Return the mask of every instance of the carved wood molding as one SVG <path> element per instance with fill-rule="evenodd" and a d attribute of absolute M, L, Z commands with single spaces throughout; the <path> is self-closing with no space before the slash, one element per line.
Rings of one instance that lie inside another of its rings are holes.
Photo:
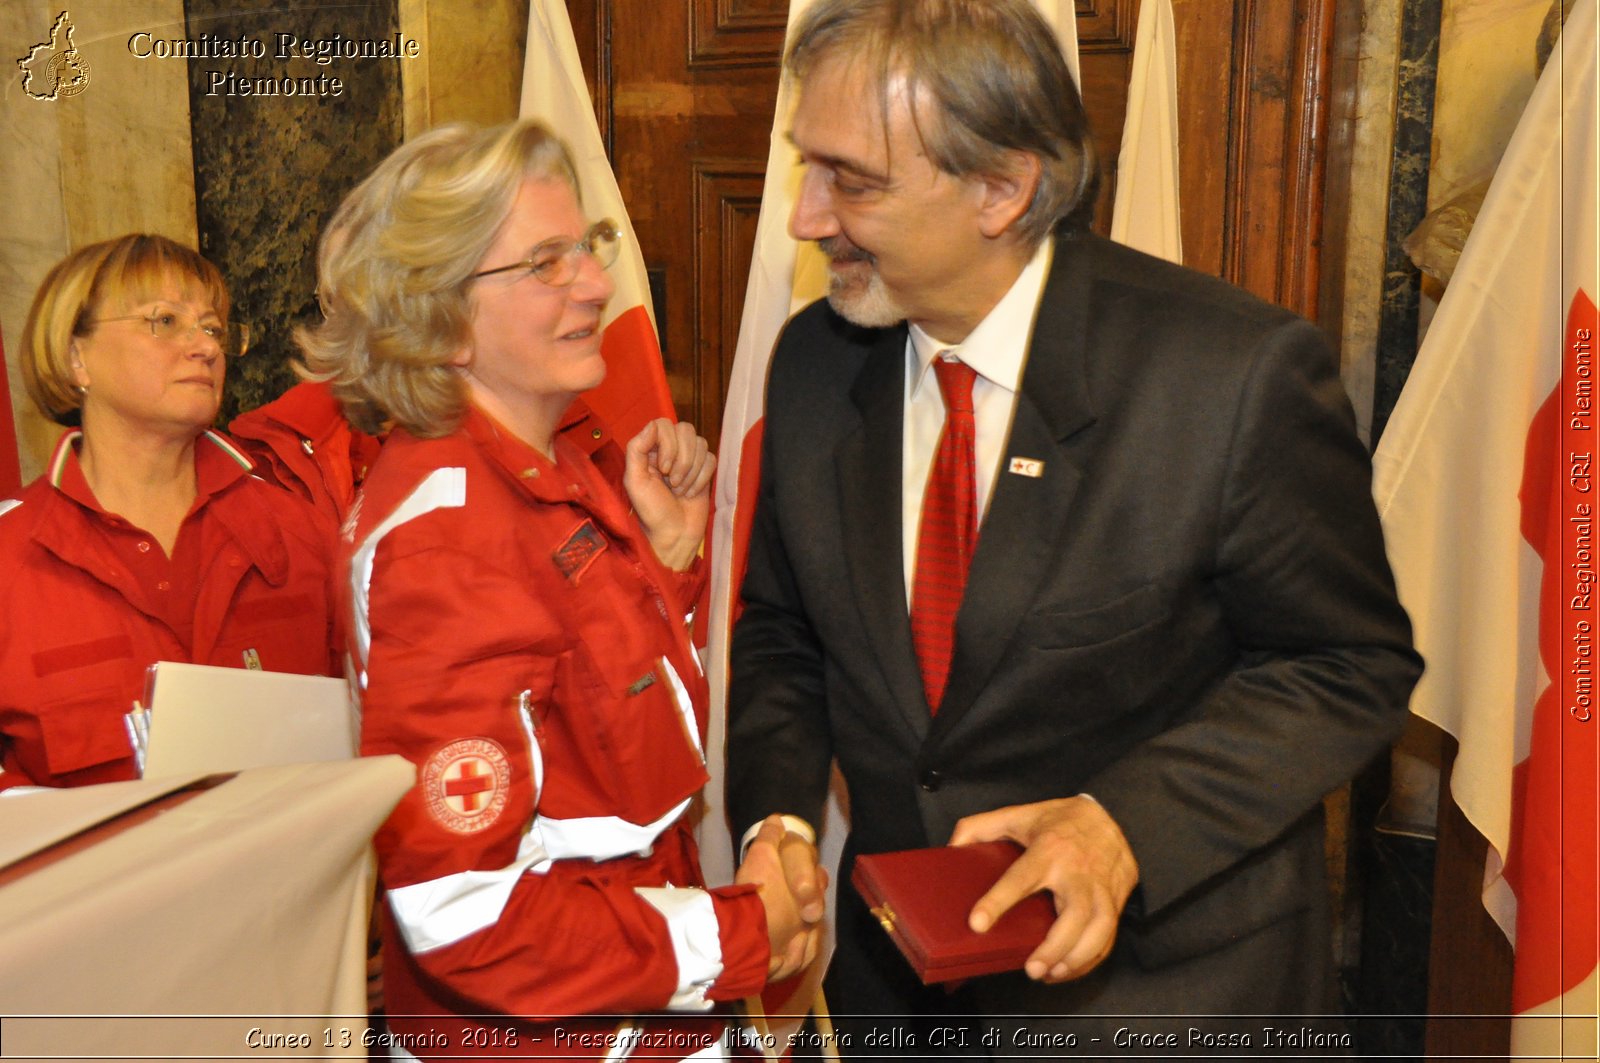
<path fill-rule="evenodd" d="M 1089 52 L 1132 52 L 1136 30 L 1139 0 L 1075 0 L 1074 11 L 1076 19 L 1080 53 Z"/>
<path fill-rule="evenodd" d="M 1293 245 L 1286 243 L 1279 252 L 1285 278 L 1282 294 L 1284 303 L 1314 321 L 1317 317 L 1321 281 L 1323 228 L 1327 221 L 1325 212 L 1331 67 L 1336 2 L 1330 0 L 1308 5 L 1304 30 L 1298 40 L 1291 68 L 1302 73 L 1288 124 L 1289 163 L 1286 174 L 1285 200 L 1290 204 L 1290 217 L 1307 219 L 1307 227 Z"/>
<path fill-rule="evenodd" d="M 568 0 L 568 12 L 587 87 L 594 105 L 599 130 L 607 155 L 612 155 L 614 143 L 614 121 L 612 37 L 613 19 L 612 0 Z"/>
<path fill-rule="evenodd" d="M 688 65 L 691 70 L 711 68 L 746 66 L 770 66 L 783 47 L 787 21 L 787 0 L 691 0 L 688 7 L 689 29 L 689 50 Z"/>
<path fill-rule="evenodd" d="M 773 56 L 782 53 L 788 8 L 784 0 L 691 0 L 689 7 L 689 67 L 693 69 L 770 64 Z M 1139 0 L 1074 0 L 1080 52 L 1132 52 Z"/>
<path fill-rule="evenodd" d="M 693 309 L 693 339 L 689 371 L 693 379 L 693 402 L 703 419 L 714 413 L 720 422 L 720 406 L 735 349 L 763 192 L 766 160 L 751 158 L 696 159 L 692 162 L 692 201 L 694 242 L 690 298 Z M 707 438 L 719 438 L 706 430 L 721 431 L 719 423 L 698 425 Z M 702 398 L 715 398 L 714 403 L 702 404 Z"/>
<path fill-rule="evenodd" d="M 1275 0 L 1244 0 L 1235 10 L 1235 36 L 1239 51 L 1233 67 L 1229 140 L 1229 179 L 1224 211 L 1223 276 L 1263 297 L 1313 319 L 1317 317 L 1326 162 L 1327 112 L 1331 45 L 1336 0 L 1303 0 L 1292 4 Z"/>

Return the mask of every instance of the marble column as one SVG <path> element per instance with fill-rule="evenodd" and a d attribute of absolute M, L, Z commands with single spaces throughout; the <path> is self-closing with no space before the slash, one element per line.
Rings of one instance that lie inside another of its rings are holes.
<path fill-rule="evenodd" d="M 241 58 L 194 59 L 188 64 L 194 152 L 194 187 L 201 249 L 227 276 L 238 317 L 252 325 L 252 350 L 231 368 L 222 421 L 274 397 L 294 382 L 292 326 L 315 318 L 315 248 L 324 224 L 345 194 L 401 141 L 401 67 L 422 61 L 420 45 L 412 49 L 400 32 L 396 0 L 378 0 L 283 9 L 271 4 L 243 10 L 237 0 L 186 0 L 188 38 L 243 42 L 254 54 Z"/>

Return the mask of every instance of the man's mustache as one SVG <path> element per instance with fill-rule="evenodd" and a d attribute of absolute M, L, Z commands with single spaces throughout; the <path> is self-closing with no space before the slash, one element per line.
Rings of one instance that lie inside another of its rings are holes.
<path fill-rule="evenodd" d="M 846 237 L 836 236 L 817 240 L 818 249 L 831 260 L 838 262 L 865 262 L 870 264 L 875 263 L 875 256 L 852 243 Z"/>

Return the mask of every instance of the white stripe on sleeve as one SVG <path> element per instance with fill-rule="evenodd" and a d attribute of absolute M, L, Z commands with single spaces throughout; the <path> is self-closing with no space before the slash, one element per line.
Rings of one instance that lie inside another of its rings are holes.
<path fill-rule="evenodd" d="M 499 919 L 519 878 L 530 870 L 540 873 L 549 867 L 548 855 L 533 835 L 524 835 L 516 861 L 504 868 L 488 871 L 468 871 L 389 890 L 387 896 L 398 926 L 412 954 L 419 955 L 454 943 L 495 924 Z"/>
<path fill-rule="evenodd" d="M 710 894 L 699 888 L 636 888 L 635 892 L 661 914 L 667 923 L 678 969 L 678 987 L 666 1006 L 669 1010 L 688 1011 L 708 1011 L 714 1006 L 706 995 L 723 970 L 720 934 L 713 901 Z"/>

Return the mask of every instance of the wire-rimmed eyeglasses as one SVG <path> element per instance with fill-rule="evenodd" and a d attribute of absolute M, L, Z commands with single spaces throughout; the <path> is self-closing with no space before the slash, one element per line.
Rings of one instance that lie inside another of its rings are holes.
<path fill-rule="evenodd" d="M 224 355 L 231 357 L 242 355 L 248 348 L 250 340 L 250 327 L 243 322 L 230 322 L 225 325 L 215 319 L 207 320 L 173 309 L 163 308 L 145 313 L 95 319 L 85 323 L 90 325 L 137 320 L 145 321 L 154 337 L 164 341 L 185 342 L 198 330 L 218 344 Z"/>
<path fill-rule="evenodd" d="M 580 255 L 587 254 L 604 270 L 616 261 L 620 243 L 620 232 L 616 223 L 608 218 L 595 223 L 577 240 L 558 238 L 545 241 L 534 247 L 527 258 L 518 262 L 473 273 L 468 278 L 474 280 L 493 275 L 519 270 L 525 271 L 544 283 L 554 287 L 564 287 L 573 283 L 578 275 L 581 263 Z"/>

